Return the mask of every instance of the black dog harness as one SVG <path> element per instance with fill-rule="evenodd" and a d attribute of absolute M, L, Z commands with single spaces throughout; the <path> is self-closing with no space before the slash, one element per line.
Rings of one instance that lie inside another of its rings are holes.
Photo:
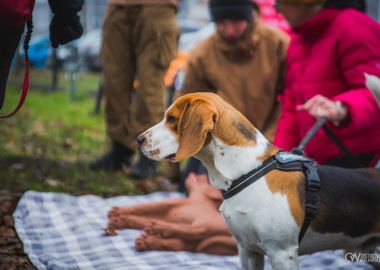
<path fill-rule="evenodd" d="M 320 188 L 320 180 L 317 171 L 317 165 L 314 160 L 295 154 L 288 152 L 281 152 L 264 161 L 262 165 L 248 173 L 233 181 L 232 185 L 230 186 L 228 190 L 220 190 L 224 199 L 230 198 L 238 193 L 271 171 L 275 169 L 283 171 L 301 171 L 305 174 L 306 182 L 306 193 L 305 216 L 304 222 L 299 235 L 299 241 L 300 243 L 309 225 L 317 213 L 317 194 Z"/>

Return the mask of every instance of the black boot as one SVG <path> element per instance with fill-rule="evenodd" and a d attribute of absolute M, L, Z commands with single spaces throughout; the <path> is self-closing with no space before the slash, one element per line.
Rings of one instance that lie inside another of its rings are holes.
<path fill-rule="evenodd" d="M 136 178 L 143 179 L 154 175 L 156 171 L 156 166 L 157 162 L 148 158 L 143 154 L 140 151 L 140 156 L 138 161 L 133 166 L 131 169 L 130 174 L 131 176 Z"/>
<path fill-rule="evenodd" d="M 114 141 L 112 144 L 112 146 L 111 150 L 101 157 L 101 158 L 91 161 L 89 165 L 90 169 L 95 170 L 120 170 L 122 167 L 123 162 L 127 166 L 131 165 L 131 160 L 134 153 L 134 151 Z"/>

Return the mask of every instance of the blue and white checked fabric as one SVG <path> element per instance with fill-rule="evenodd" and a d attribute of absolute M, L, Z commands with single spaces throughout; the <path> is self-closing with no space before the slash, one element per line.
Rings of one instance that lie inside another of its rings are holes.
<path fill-rule="evenodd" d="M 122 196 L 105 199 L 91 195 L 76 197 L 67 194 L 47 193 L 28 191 L 23 196 L 19 202 L 16 210 L 13 215 L 17 232 L 31 261 L 36 268 L 43 270 L 51 269 L 68 270 L 80 269 L 87 270 L 95 269 L 100 270 L 178 270 L 231 270 L 240 269 L 239 256 L 220 256 L 204 254 L 198 254 L 187 252 L 175 252 L 153 251 L 140 252 L 135 250 L 135 240 L 143 232 L 136 230 L 120 230 L 118 236 L 105 236 L 102 228 L 106 228 L 108 222 L 107 213 L 114 206 L 126 206 L 163 200 L 184 196 L 179 193 L 173 192 L 159 192 L 141 196 Z M 328 251 L 300 257 L 300 269 L 311 270 L 322 269 L 329 270 L 343 269 L 347 270 L 358 269 L 373 269 L 364 263 L 354 263 L 346 262 L 341 251 Z M 269 261 L 266 256 L 265 261 L 265 270 L 271 269 Z"/>
<path fill-rule="evenodd" d="M 159 192 L 141 196 L 122 196 L 106 199 L 91 195 L 76 197 L 67 194 L 47 193 L 28 191 L 23 195 L 13 215 L 17 232 L 24 245 L 24 249 L 34 266 L 39 269 L 94 269 L 115 270 L 119 269 L 138 270 L 160 269 L 164 270 L 173 269 L 208 269 L 212 270 L 227 269 L 239 269 L 239 261 L 237 256 L 218 256 L 203 254 L 196 254 L 188 252 L 174 252 L 152 251 L 140 252 L 135 250 L 135 240 L 143 232 L 136 230 L 120 230 L 118 236 L 105 236 L 102 228 L 106 228 L 108 222 L 107 213 L 114 206 L 126 206 L 163 200 L 183 196 L 179 193 L 173 192 Z"/>

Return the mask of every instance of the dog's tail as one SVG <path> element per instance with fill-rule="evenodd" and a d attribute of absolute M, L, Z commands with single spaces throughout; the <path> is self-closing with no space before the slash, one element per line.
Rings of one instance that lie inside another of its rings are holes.
<path fill-rule="evenodd" d="M 364 73 L 366 80 L 366 85 L 375 97 L 380 107 L 380 78 L 377 77 L 373 75 L 370 75 L 366 73 Z"/>

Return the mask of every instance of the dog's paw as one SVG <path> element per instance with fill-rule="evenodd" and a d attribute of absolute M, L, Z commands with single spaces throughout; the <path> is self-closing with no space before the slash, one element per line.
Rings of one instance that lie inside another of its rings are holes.
<path fill-rule="evenodd" d="M 112 208 L 108 213 L 108 217 L 110 218 L 117 217 L 125 215 L 129 215 L 133 214 L 133 211 L 131 207 L 112 207 Z"/>
<path fill-rule="evenodd" d="M 162 238 L 169 238 L 173 236 L 170 230 L 167 226 L 163 226 L 163 225 L 156 222 L 150 222 L 145 224 L 143 230 L 149 235 L 150 235 Z"/>
<path fill-rule="evenodd" d="M 126 216 L 118 217 L 120 216 L 115 216 L 110 218 L 109 217 L 108 227 L 107 225 L 107 230 L 112 231 L 116 230 L 129 229 L 142 229 L 142 225 L 135 221 L 133 216 Z"/>
<path fill-rule="evenodd" d="M 147 235 L 148 234 L 143 234 L 135 240 L 135 244 L 136 250 L 141 251 L 152 250 L 156 250 L 161 248 L 158 247 L 159 241 L 159 239 L 153 236 Z"/>
<path fill-rule="evenodd" d="M 184 242 L 180 239 L 163 239 L 152 235 L 142 234 L 140 237 L 135 240 L 135 244 L 136 250 L 141 251 L 156 250 L 177 251 L 190 251 L 194 252 L 195 250 L 193 246 L 184 244 Z"/>

